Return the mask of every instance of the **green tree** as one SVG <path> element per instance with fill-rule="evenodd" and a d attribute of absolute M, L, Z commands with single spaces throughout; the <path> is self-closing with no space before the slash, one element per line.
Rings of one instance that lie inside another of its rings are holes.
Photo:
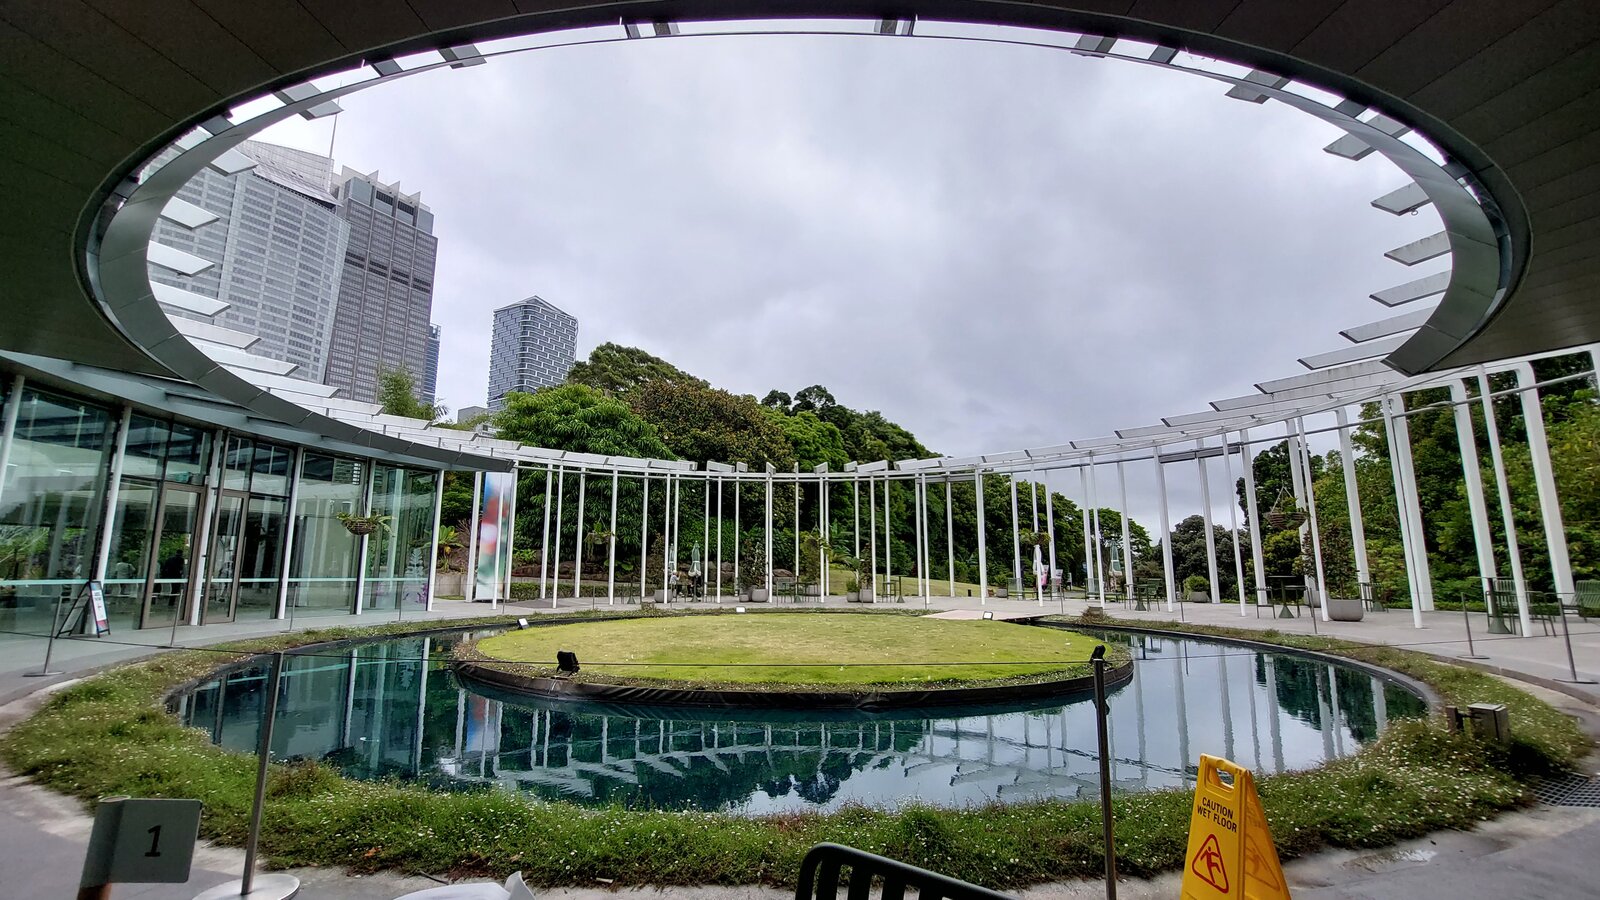
<path fill-rule="evenodd" d="M 663 441 L 656 428 L 622 402 L 584 384 L 566 384 L 529 393 L 513 392 L 506 395 L 504 408 L 493 417 L 497 437 L 534 446 L 564 451 L 668 459 L 677 458 Z"/>
<path fill-rule="evenodd" d="M 641 349 L 607 342 L 595 348 L 586 360 L 575 363 L 566 378 L 569 384 L 583 385 L 625 400 L 630 400 L 634 392 L 645 385 L 660 382 L 708 387 L 708 383 Z"/>
<path fill-rule="evenodd" d="M 383 414 L 425 420 L 431 423 L 444 415 L 446 411 L 445 406 L 423 402 L 418 398 L 415 378 L 403 366 L 394 369 L 379 368 L 377 375 L 378 386 L 376 398 Z"/>
<path fill-rule="evenodd" d="M 632 395 L 634 410 L 657 431 L 662 441 L 677 457 L 697 461 L 744 462 L 756 471 L 769 462 L 781 471 L 789 471 L 795 462 L 793 449 L 778 423 L 753 397 L 737 395 L 700 384 L 659 380 L 642 385 Z"/>
<path fill-rule="evenodd" d="M 834 472 L 842 471 L 843 467 L 849 460 L 845 450 L 843 436 L 835 426 L 821 420 L 814 412 L 804 411 L 789 415 L 780 414 L 774 411 L 768 414 L 779 427 L 790 444 L 795 458 L 803 471 L 826 462 Z"/>

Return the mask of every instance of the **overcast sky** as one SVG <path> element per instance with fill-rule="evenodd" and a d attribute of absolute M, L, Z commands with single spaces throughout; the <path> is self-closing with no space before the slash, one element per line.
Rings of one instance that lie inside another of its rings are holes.
<path fill-rule="evenodd" d="M 403 80 L 344 100 L 333 154 L 340 163 L 398 180 L 433 209 L 440 243 L 433 320 L 443 326 L 439 399 L 453 408 L 484 403 L 492 310 L 536 293 L 579 318 L 579 357 L 606 341 L 641 347 L 725 389 L 757 395 L 822 383 L 845 405 L 881 411 L 940 453 L 956 455 L 1052 444 L 1146 424 L 1251 390 L 1254 382 L 1303 372 L 1295 358 L 1343 345 L 1338 330 L 1391 314 L 1366 295 L 1421 275 L 1382 258 L 1383 251 L 1439 230 L 1432 210 L 1396 219 L 1368 204 L 1405 181 L 1381 156 L 1354 163 L 1321 152 L 1341 132 L 1284 106 L 1231 101 L 1216 81 L 1052 50 L 899 39 L 782 36 L 659 40 L 547 50 Z M 263 138 L 327 153 L 327 122 L 283 126 Z M 1134 515 L 1154 523 L 1149 464 L 1129 473 Z M 1175 518 L 1198 510 L 1197 484 L 1169 473 Z M 1213 493 L 1220 516 L 1228 488 L 1217 465 Z M 1102 476 L 1101 501 L 1114 506 L 1115 482 Z M 1077 495 L 1077 475 L 1059 475 L 1056 487 Z"/>

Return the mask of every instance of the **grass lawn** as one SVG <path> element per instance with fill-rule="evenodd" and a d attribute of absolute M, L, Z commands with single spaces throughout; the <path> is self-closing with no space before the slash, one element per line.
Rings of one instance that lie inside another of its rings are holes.
<path fill-rule="evenodd" d="M 475 644 L 479 654 L 494 659 L 553 667 L 557 649 L 575 651 L 583 671 L 626 679 L 725 684 L 832 685 L 918 685 L 936 682 L 996 680 L 1086 669 L 1088 658 L 1097 641 L 1085 636 L 998 621 L 958 621 L 899 616 L 816 613 L 769 613 L 637 619 L 540 627 L 487 638 Z"/>

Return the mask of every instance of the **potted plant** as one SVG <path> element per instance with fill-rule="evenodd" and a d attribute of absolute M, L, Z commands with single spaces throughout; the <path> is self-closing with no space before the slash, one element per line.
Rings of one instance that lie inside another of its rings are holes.
<path fill-rule="evenodd" d="M 1203 576 L 1196 574 L 1184 578 L 1183 587 L 1187 601 L 1193 603 L 1210 603 L 1210 585 L 1208 579 Z"/>
<path fill-rule="evenodd" d="M 1273 507 L 1263 514 L 1263 520 L 1272 529 L 1278 531 L 1298 529 L 1307 519 L 1306 511 L 1298 507 L 1294 499 L 1281 490 L 1279 495 L 1275 501 Z"/>
<path fill-rule="evenodd" d="M 376 514 L 362 515 L 346 512 L 335 513 L 335 518 L 353 535 L 362 536 L 369 535 L 381 531 L 385 533 L 389 533 L 392 516 Z"/>
<path fill-rule="evenodd" d="M 859 557 L 841 554 L 838 558 L 839 562 L 852 573 L 846 582 L 846 601 L 851 602 L 871 603 L 874 599 L 872 587 L 874 574 L 869 561 Z"/>

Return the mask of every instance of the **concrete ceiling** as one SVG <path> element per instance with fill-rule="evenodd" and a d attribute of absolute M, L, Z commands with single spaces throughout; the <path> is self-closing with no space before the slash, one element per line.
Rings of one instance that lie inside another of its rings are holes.
<path fill-rule="evenodd" d="M 1590 299 L 1600 277 L 1600 5 L 1590 0 L 1220 0 L 1003 4 L 976 0 L 870 3 L 853 0 L 696 0 L 575 6 L 538 0 L 10 0 L 0 6 L 0 186 L 9 212 L 0 222 L 0 250 L 6 265 L 0 281 L 0 348 L 147 374 L 165 374 L 163 367 L 125 338 L 96 302 L 94 240 L 106 200 L 135 166 L 194 125 L 244 98 L 370 59 L 537 31 L 650 19 L 909 17 L 1038 26 L 1152 40 L 1314 83 L 1373 107 L 1426 134 L 1488 190 L 1502 219 L 1505 297 L 1467 340 L 1453 340 L 1435 369 L 1600 342 L 1600 304 Z"/>

